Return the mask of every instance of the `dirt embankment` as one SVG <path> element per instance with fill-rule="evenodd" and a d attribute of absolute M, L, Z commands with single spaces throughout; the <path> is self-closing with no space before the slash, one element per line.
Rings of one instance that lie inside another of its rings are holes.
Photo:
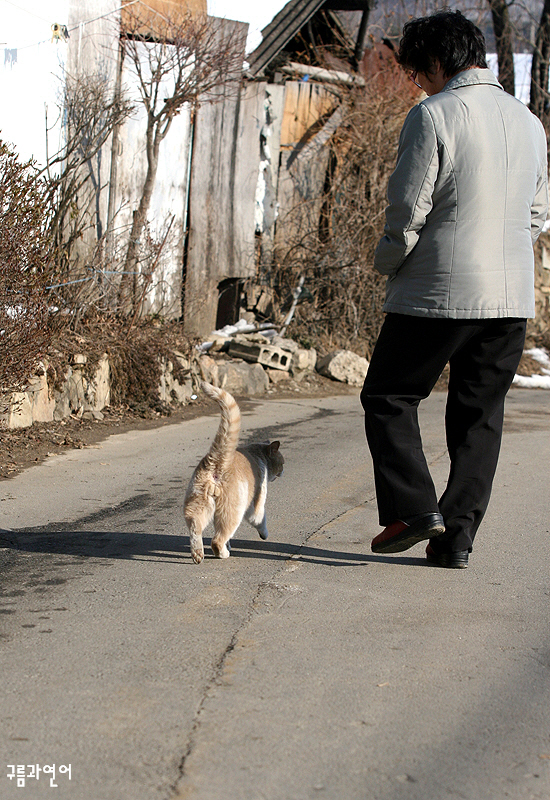
<path fill-rule="evenodd" d="M 23 470 L 41 462 L 48 456 L 65 452 L 69 449 L 80 448 L 94 444 L 113 434 L 118 434 L 134 429 L 147 429 L 174 424 L 208 414 L 217 414 L 219 409 L 216 403 L 205 397 L 198 397 L 195 401 L 168 414 L 163 414 L 153 409 L 148 409 L 139 413 L 126 406 L 109 407 L 103 410 L 104 420 L 84 420 L 73 417 L 61 421 L 35 424 L 30 428 L 0 431 L 0 480 L 7 479 Z M 261 397 L 239 399 L 239 404 L 244 408 L 248 404 L 271 398 L 320 397 L 340 394 L 359 393 L 359 389 L 322 377 L 314 372 L 301 381 L 290 380 L 271 386 L 268 394 Z"/>

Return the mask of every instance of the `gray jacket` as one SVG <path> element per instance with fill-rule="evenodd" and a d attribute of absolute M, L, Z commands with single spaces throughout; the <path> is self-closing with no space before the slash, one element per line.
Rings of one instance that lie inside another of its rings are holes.
<path fill-rule="evenodd" d="M 475 68 L 455 75 L 441 92 L 422 101 L 409 112 L 402 129 L 396 168 L 389 181 L 385 233 L 376 250 L 374 267 L 388 277 L 385 311 L 411 315 L 460 319 L 534 316 L 534 244 L 543 226 L 548 208 L 546 138 L 541 122 L 522 104 L 504 91 L 490 70 Z"/>

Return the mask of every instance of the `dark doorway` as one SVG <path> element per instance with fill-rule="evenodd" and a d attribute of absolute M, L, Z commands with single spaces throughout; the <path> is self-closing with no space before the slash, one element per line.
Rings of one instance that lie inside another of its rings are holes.
<path fill-rule="evenodd" d="M 231 278 L 221 281 L 218 285 L 218 304 L 216 322 L 217 331 L 227 325 L 235 324 L 238 320 L 244 281 L 239 278 Z"/>

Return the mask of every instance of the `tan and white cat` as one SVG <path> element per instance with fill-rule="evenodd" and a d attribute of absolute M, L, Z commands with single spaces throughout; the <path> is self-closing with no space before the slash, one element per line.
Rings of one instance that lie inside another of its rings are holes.
<path fill-rule="evenodd" d="M 256 528 L 261 538 L 267 539 L 268 533 L 266 523 L 265 506 L 268 482 L 282 475 L 284 459 L 279 450 L 280 442 L 258 443 L 238 448 L 241 416 L 239 408 L 232 394 L 203 382 L 201 387 L 205 393 L 217 401 L 221 409 L 221 421 L 216 435 L 209 451 L 203 458 L 195 470 L 188 487 L 184 505 L 184 516 L 190 532 L 190 544 L 192 557 L 197 564 L 205 558 L 202 535 L 207 524 L 214 519 L 214 535 L 210 544 L 215 556 L 226 559 L 231 554 L 229 541 L 245 517 Z"/>

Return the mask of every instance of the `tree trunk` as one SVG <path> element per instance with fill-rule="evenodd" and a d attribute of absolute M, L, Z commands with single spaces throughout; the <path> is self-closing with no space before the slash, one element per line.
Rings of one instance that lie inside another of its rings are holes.
<path fill-rule="evenodd" d="M 508 6 L 505 0 L 488 0 L 491 11 L 497 53 L 499 77 L 499 81 L 505 90 L 513 96 L 515 96 L 515 80 L 512 35 L 512 24 L 510 19 Z"/>
<path fill-rule="evenodd" d="M 146 223 L 152 195 L 155 184 L 158 165 L 158 158 L 160 142 L 154 137 L 153 129 L 147 130 L 147 170 L 140 201 L 138 207 L 133 213 L 132 227 L 119 290 L 119 311 L 126 316 L 132 312 L 137 295 L 139 256 L 139 248 L 141 236 Z"/>
<path fill-rule="evenodd" d="M 549 105 L 549 95 L 548 91 L 550 46 L 550 0 L 545 0 L 539 25 L 537 32 L 532 61 L 530 97 L 530 109 L 543 123 L 547 128 Z"/>
<path fill-rule="evenodd" d="M 370 14 L 374 6 L 374 0 L 368 0 L 366 8 L 363 12 L 357 36 L 357 39 L 355 47 L 353 64 L 356 71 L 358 69 L 364 54 L 365 48 L 365 42 L 367 33 Z"/>

